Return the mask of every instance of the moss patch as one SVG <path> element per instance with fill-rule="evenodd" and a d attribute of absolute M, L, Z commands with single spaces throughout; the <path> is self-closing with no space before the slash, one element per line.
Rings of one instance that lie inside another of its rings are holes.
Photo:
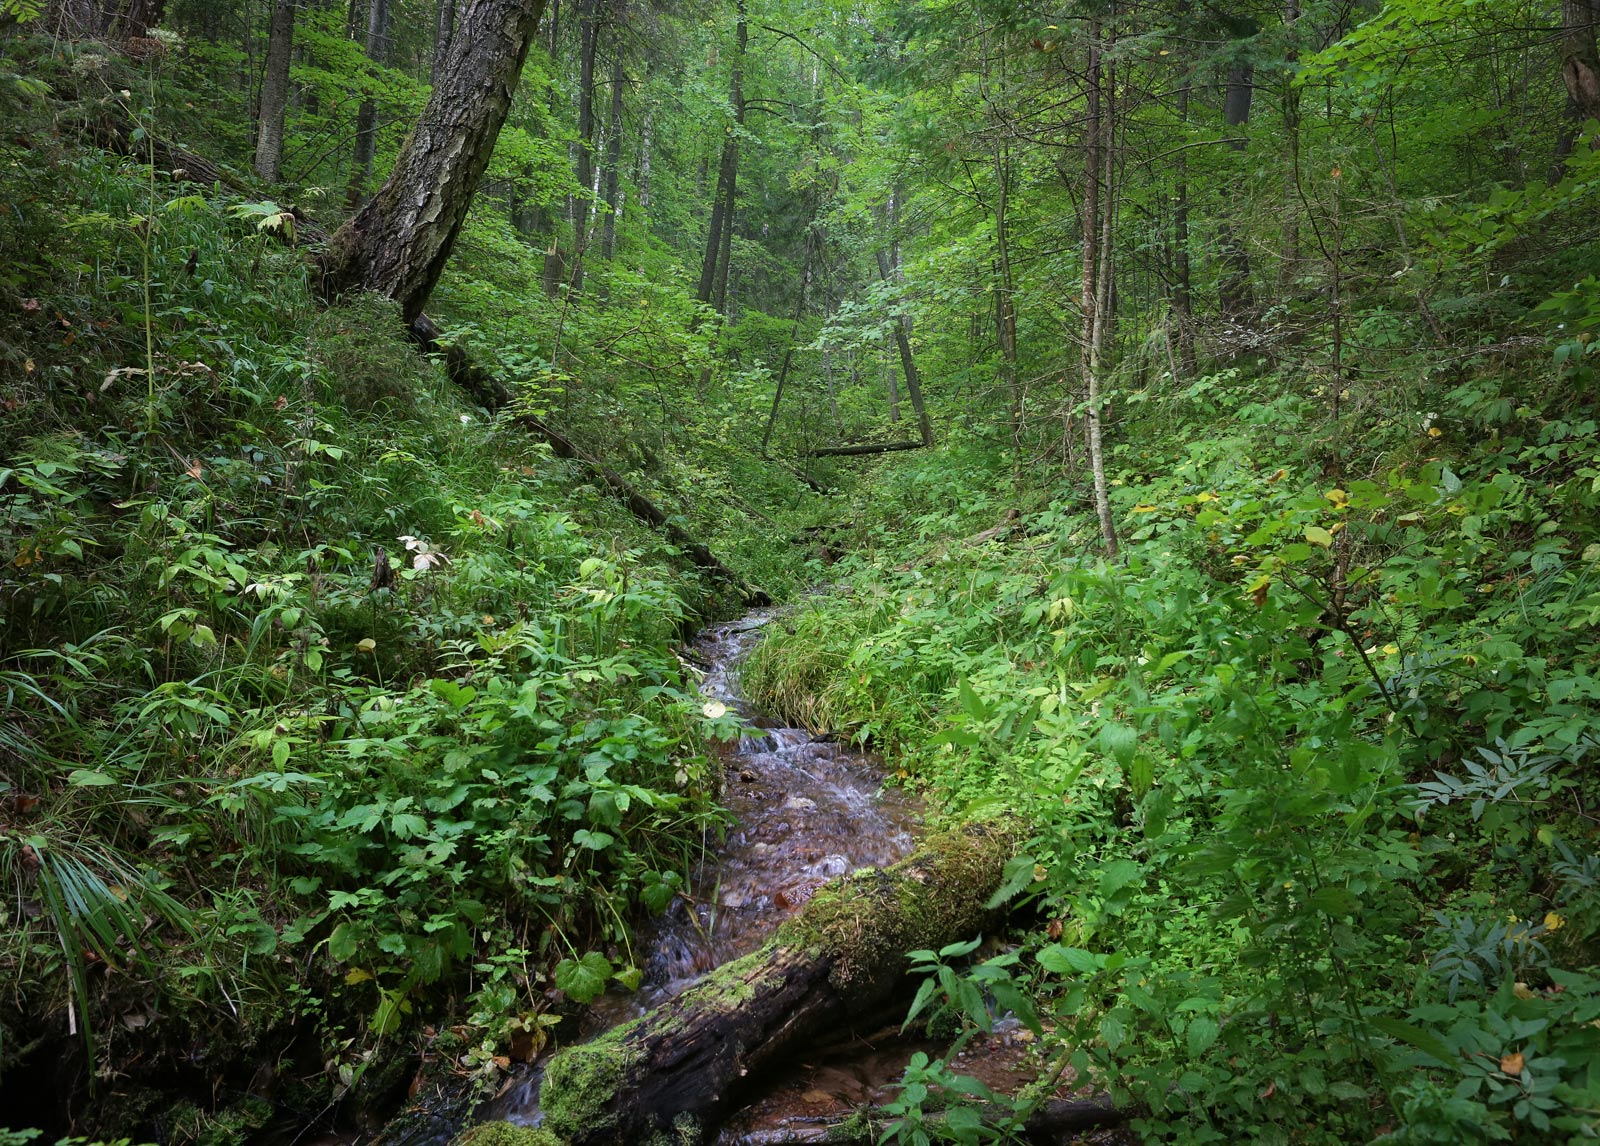
<path fill-rule="evenodd" d="M 552 1130 L 558 1135 L 601 1134 L 615 1127 L 616 1115 L 614 1104 L 619 1088 L 639 1052 L 622 1041 L 635 1024 L 629 1023 L 592 1042 L 567 1049 L 550 1061 L 540 1092 L 540 1105 Z"/>
<path fill-rule="evenodd" d="M 552 1132 L 543 1128 L 519 1127 L 507 1122 L 486 1122 L 469 1128 L 453 1140 L 450 1146 L 562 1146 L 561 1140 Z"/>
<path fill-rule="evenodd" d="M 982 906 L 1000 880 L 1002 869 L 1026 836 L 1022 824 L 1012 818 L 977 823 L 928 839 L 914 855 L 887 869 L 863 869 L 821 889 L 800 915 L 780 929 L 776 942 L 815 950 L 832 961 L 830 982 L 847 1002 L 870 999 L 903 970 L 903 954 L 910 950 L 939 947 L 975 934 L 990 924 L 994 915 Z"/>

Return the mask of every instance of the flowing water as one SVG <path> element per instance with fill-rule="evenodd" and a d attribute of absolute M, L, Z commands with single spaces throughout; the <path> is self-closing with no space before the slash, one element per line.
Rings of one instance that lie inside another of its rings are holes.
<path fill-rule="evenodd" d="M 738 712 L 760 735 L 744 738 L 725 755 L 723 803 L 734 817 L 725 839 L 692 878 L 690 891 L 638 936 L 644 980 L 638 993 L 602 997 L 591 1009 L 585 1033 L 594 1034 L 636 1016 L 684 990 L 719 965 L 754 950 L 825 881 L 865 866 L 886 866 L 910 853 L 919 810 L 916 801 L 902 790 L 883 788 L 881 771 L 869 757 L 800 729 L 776 727 L 746 706 L 737 683 L 736 668 L 777 612 L 759 609 L 736 622 L 704 630 L 691 645 L 690 656 L 705 667 L 700 692 Z M 535 1126 L 541 1120 L 536 1101 L 542 1073 L 534 1069 L 478 1112 L 478 1117 Z"/>

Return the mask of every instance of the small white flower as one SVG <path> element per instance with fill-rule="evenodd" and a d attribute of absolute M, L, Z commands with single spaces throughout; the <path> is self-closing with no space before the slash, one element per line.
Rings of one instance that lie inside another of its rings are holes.
<path fill-rule="evenodd" d="M 460 420 L 463 425 L 471 424 L 472 420 L 470 415 L 464 413 L 460 415 Z"/>

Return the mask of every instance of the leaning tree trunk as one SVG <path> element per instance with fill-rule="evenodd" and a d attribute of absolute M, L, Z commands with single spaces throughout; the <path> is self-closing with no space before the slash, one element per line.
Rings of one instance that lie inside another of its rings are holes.
<path fill-rule="evenodd" d="M 918 421 L 918 428 L 922 446 L 933 446 L 933 435 L 931 422 L 924 403 L 919 372 L 915 362 L 909 336 L 910 320 L 907 315 L 899 315 L 892 321 L 892 331 L 900 360 L 908 394 Z M 880 277 L 886 284 L 892 283 L 891 268 L 884 252 L 880 249 L 875 253 Z"/>
<path fill-rule="evenodd" d="M 892 999 L 905 976 L 907 950 L 934 949 L 978 934 L 995 925 L 1001 913 L 986 906 L 1005 865 L 1024 836 L 1014 821 L 977 824 L 927 842 L 915 855 L 888 869 L 860 871 L 824 887 L 762 950 L 721 967 L 695 987 L 639 1019 L 556 1055 L 547 1067 L 539 1098 L 549 1129 L 572 1146 L 637 1143 L 686 1120 L 704 1124 L 724 1115 L 758 1076 L 821 1033 L 830 1032 Z"/>
<path fill-rule="evenodd" d="M 321 261 L 323 293 L 332 296 L 363 289 L 377 290 L 398 302 L 408 324 L 420 314 L 445 265 L 509 109 L 518 78 L 544 8 L 544 0 L 470 0 L 459 15 L 445 70 L 385 184 L 334 237 Z"/>
<path fill-rule="evenodd" d="M 284 126 L 289 94 L 289 79 L 296 0 L 276 0 L 272 11 L 265 68 L 261 91 L 257 141 L 254 165 L 256 173 L 267 182 L 276 182 L 279 178 L 282 155 Z"/>

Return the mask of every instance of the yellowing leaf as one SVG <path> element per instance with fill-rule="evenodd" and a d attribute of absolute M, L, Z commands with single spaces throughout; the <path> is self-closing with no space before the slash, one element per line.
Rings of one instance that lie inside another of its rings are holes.
<path fill-rule="evenodd" d="M 1158 507 L 1148 504 L 1139 504 L 1134 507 L 1131 512 L 1136 513 L 1152 513 L 1158 511 Z"/>
<path fill-rule="evenodd" d="M 1544 926 L 1547 931 L 1552 932 L 1558 930 L 1564 926 L 1566 922 L 1564 918 L 1555 912 L 1548 912 L 1544 918 Z"/>
<path fill-rule="evenodd" d="M 1331 547 L 1333 540 L 1331 533 L 1326 529 L 1316 526 L 1307 526 L 1304 531 L 1306 540 L 1315 545 L 1325 548 Z"/>
<path fill-rule="evenodd" d="M 705 717 L 712 719 L 718 719 L 725 715 L 727 711 L 727 707 L 723 702 L 713 700 L 705 702 L 702 706 L 702 711 Z"/>
<path fill-rule="evenodd" d="M 357 650 L 362 652 L 371 653 L 375 651 L 376 647 L 376 643 L 374 639 L 370 638 L 365 638 L 356 643 Z"/>
<path fill-rule="evenodd" d="M 1349 503 L 1348 495 L 1345 491 L 1339 488 L 1334 488 L 1327 491 L 1323 496 L 1337 508 L 1345 508 Z"/>
<path fill-rule="evenodd" d="M 1514 1052 L 1503 1057 L 1500 1061 L 1500 1069 L 1504 1074 L 1512 1076 L 1520 1076 L 1523 1071 L 1525 1063 L 1524 1055 L 1520 1052 Z"/>
<path fill-rule="evenodd" d="M 1443 432 L 1439 427 L 1435 426 L 1429 428 L 1427 431 L 1428 436 L 1435 438 L 1442 437 Z"/>
<path fill-rule="evenodd" d="M 346 974 L 344 982 L 348 985 L 354 985 L 375 979 L 373 973 L 365 969 L 358 967 L 354 967 Z"/>
<path fill-rule="evenodd" d="M 1202 504 L 1209 502 L 1219 500 L 1218 495 L 1212 492 L 1207 491 L 1195 496 L 1195 503 Z"/>

